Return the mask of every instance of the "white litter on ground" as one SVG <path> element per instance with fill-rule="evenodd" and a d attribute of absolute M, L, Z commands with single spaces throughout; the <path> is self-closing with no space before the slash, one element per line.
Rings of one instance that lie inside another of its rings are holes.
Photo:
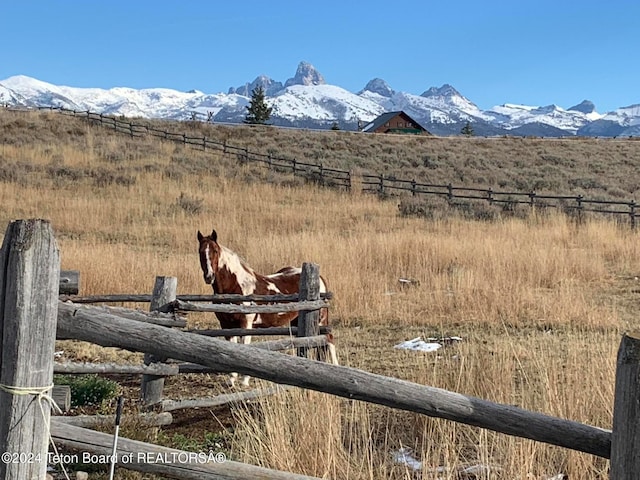
<path fill-rule="evenodd" d="M 411 448 L 403 447 L 393 454 L 394 462 L 400 464 L 405 465 L 415 471 L 422 470 L 422 463 L 414 457 Z"/>
<path fill-rule="evenodd" d="M 415 338 L 398 344 L 393 347 L 399 349 L 404 349 L 408 350 L 428 352 L 432 352 L 436 351 L 442 347 L 441 343 L 431 342 L 426 342 L 419 337 Z"/>
<path fill-rule="evenodd" d="M 393 347 L 397 349 L 403 349 L 415 351 L 430 352 L 434 352 L 446 345 L 449 345 L 463 340 L 461 339 L 463 338 L 455 336 L 456 337 L 432 338 L 428 338 L 424 341 L 420 336 L 413 339 L 402 342 Z"/>
<path fill-rule="evenodd" d="M 442 474 L 449 478 L 452 473 L 459 479 L 466 479 L 489 478 L 489 475 L 498 473 L 502 471 L 502 467 L 495 465 L 491 466 L 481 464 L 451 467 L 441 466 L 423 469 L 423 464 L 415 458 L 414 453 L 409 447 L 402 447 L 397 451 L 393 453 L 394 463 L 403 465 L 415 472 L 422 472 L 423 478 L 433 478 L 434 480 L 443 479 Z M 568 476 L 562 473 L 549 477 L 543 477 L 547 480 L 567 480 Z"/>

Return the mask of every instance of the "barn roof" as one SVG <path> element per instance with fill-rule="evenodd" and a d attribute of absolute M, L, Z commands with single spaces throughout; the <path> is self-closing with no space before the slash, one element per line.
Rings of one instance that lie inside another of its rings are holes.
<path fill-rule="evenodd" d="M 380 127 L 384 125 L 392 119 L 399 115 L 404 115 L 426 132 L 427 130 L 422 127 L 419 122 L 414 119 L 405 112 L 403 111 L 395 111 L 391 112 L 387 112 L 382 114 L 371 122 L 363 127 L 362 132 L 372 132 L 376 130 Z"/>

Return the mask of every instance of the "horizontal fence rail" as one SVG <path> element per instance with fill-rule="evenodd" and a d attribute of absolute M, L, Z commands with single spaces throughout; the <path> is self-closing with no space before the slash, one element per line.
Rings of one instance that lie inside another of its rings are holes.
<path fill-rule="evenodd" d="M 207 295 L 193 294 L 185 294 L 181 295 L 177 295 L 175 299 L 187 302 L 231 303 L 256 302 L 297 302 L 299 298 L 298 294 L 253 295 L 227 294 L 211 294 Z M 60 295 L 59 300 L 64 301 L 70 301 L 75 303 L 149 303 L 152 298 L 152 294 L 113 294 L 109 295 L 94 295 L 88 296 L 66 295 Z M 332 292 L 320 293 L 321 300 L 329 300 L 333 298 Z"/>
<path fill-rule="evenodd" d="M 293 303 L 258 305 L 253 304 L 249 305 L 219 304 L 196 304 L 179 300 L 175 300 L 172 305 L 177 311 L 206 312 L 229 313 L 241 313 L 245 314 L 262 313 L 274 313 L 289 312 L 307 310 L 315 310 L 328 307 L 328 303 L 323 300 L 313 301 L 301 301 Z"/>
<path fill-rule="evenodd" d="M 184 330 L 190 333 L 195 333 L 200 335 L 213 337 L 234 336 L 245 336 L 249 335 L 253 337 L 258 336 L 296 336 L 298 333 L 298 327 L 292 326 L 288 327 L 275 327 L 261 328 L 243 329 L 239 328 L 221 329 L 200 329 Z M 319 326 L 319 334 L 325 335 L 332 332 L 332 326 Z M 302 338 L 310 338 L 308 337 L 299 337 Z"/>
<path fill-rule="evenodd" d="M 441 184 L 420 183 L 413 180 L 386 177 L 382 174 L 361 174 L 355 179 L 351 171 L 329 168 L 321 164 L 309 163 L 251 151 L 246 148 L 230 145 L 226 142 L 219 142 L 203 137 L 192 137 L 182 133 L 171 132 L 89 111 L 80 111 L 57 107 L 39 107 L 42 109 L 58 111 L 64 114 L 83 117 L 90 121 L 132 137 L 153 136 L 204 150 L 216 150 L 226 154 L 236 155 L 239 162 L 262 164 L 272 170 L 304 177 L 308 180 L 328 187 L 343 188 L 349 191 L 354 187 L 354 180 L 360 181 L 362 191 L 385 196 L 402 194 L 438 196 L 451 201 L 456 199 L 487 202 L 491 204 L 514 205 L 527 205 L 531 207 L 561 209 L 568 213 L 574 212 L 578 217 L 585 212 L 604 214 L 628 216 L 631 228 L 635 229 L 638 217 L 635 200 L 625 201 L 587 199 L 580 195 L 545 195 L 534 192 L 514 192 Z"/>

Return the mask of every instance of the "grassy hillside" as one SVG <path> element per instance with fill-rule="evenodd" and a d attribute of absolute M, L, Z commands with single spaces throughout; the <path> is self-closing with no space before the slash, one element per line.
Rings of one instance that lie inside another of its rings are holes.
<path fill-rule="evenodd" d="M 311 163 L 321 163 L 327 167 L 385 175 L 421 182 L 514 191 L 534 191 L 543 194 L 582 195 L 586 198 L 628 201 L 637 198 L 640 184 L 636 174 L 640 156 L 640 141 L 632 139 L 573 138 L 569 139 L 454 137 L 443 138 L 428 136 L 379 135 L 337 131 L 311 131 L 260 126 L 253 127 L 212 125 L 198 122 L 176 122 L 136 120 L 134 122 L 194 137 L 202 137 L 259 153 Z M 54 135 L 73 133 L 81 139 L 84 121 L 70 117 L 52 122 L 61 124 L 45 126 L 54 113 L 43 112 L 30 114 L 0 112 L 0 127 L 5 143 L 17 145 L 49 142 Z M 127 153 L 110 153 L 114 159 L 134 155 L 141 142 L 127 143 Z"/>
<path fill-rule="evenodd" d="M 272 272 L 285 265 L 316 261 L 335 296 L 331 309 L 340 363 L 607 428 L 611 425 L 615 358 L 620 332 L 636 324 L 640 244 L 637 233 L 600 218 L 578 225 L 561 215 L 541 214 L 479 223 L 453 216 L 430 220 L 399 215 L 397 198 L 380 201 L 375 196 L 322 189 L 290 176 L 282 176 L 217 152 L 203 152 L 151 138 L 131 139 L 59 114 L 0 112 L 0 224 L 17 218 L 50 218 L 61 248 L 62 268 L 81 270 L 83 294 L 151 292 L 155 275 L 178 276 L 178 293 L 208 293 L 198 265 L 196 231 L 218 230 L 220 242 L 242 255 L 258 272 Z M 485 478 L 547 478 L 562 471 L 571 478 L 607 479 L 607 463 L 601 459 L 469 427 L 308 392 L 294 391 L 246 408 L 179 412 L 173 425 L 162 429 L 154 440 L 176 447 L 202 449 L 213 435 L 232 458 L 283 469 L 340 479 L 410 479 L 408 468 L 393 462 L 393 453 L 403 446 L 412 447 L 427 470 L 445 466 L 442 478 L 455 479 L 459 467 L 479 464 L 500 467 Z M 304 156 L 336 166 L 391 168 L 408 175 L 422 171 L 444 176 L 434 181 L 455 181 L 445 173 L 459 168 L 480 178 L 481 165 L 507 182 L 532 175 L 562 184 L 592 176 L 608 187 L 599 190 L 604 195 L 617 190 L 630 193 L 639 142 L 611 140 L 449 139 L 353 135 L 342 132 L 319 132 L 175 124 L 175 130 L 193 128 L 281 156 Z M 226 391 L 223 376 L 194 376 L 167 380 L 167 396 L 191 397 Z M 67 341 L 59 346 L 66 358 L 87 361 L 140 361 L 140 355 Z M 393 345 L 413 337 L 461 335 L 464 342 L 431 355 L 394 349 Z M 136 408 L 137 380 L 121 385 L 131 408 Z M 213 316 L 195 315 L 189 317 L 190 326 L 216 326 Z M 402 162 L 430 155 L 437 167 L 408 166 Z M 596 172 L 587 166 L 606 160 L 617 167 Z M 399 277 L 414 277 L 420 285 L 403 289 Z M 140 435 L 140 427 L 123 426 L 122 435 Z M 302 450 L 311 453 L 303 457 L 292 453 Z"/>

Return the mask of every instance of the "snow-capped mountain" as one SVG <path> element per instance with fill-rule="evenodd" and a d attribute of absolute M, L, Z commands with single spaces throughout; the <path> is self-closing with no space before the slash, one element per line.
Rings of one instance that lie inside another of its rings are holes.
<path fill-rule="evenodd" d="M 228 122 L 241 123 L 245 117 L 252 90 L 259 86 L 265 90 L 267 103 L 273 108 L 271 120 L 272 124 L 312 128 L 328 128 L 336 123 L 343 129 L 354 129 L 385 112 L 403 110 L 431 132 L 440 135 L 457 135 L 466 123 L 470 122 L 477 135 L 524 135 L 557 136 L 579 135 L 594 136 L 623 136 L 640 134 L 640 104 L 621 108 L 603 115 L 596 112 L 594 104 L 587 100 L 566 110 L 556 105 L 534 106 L 503 104 L 484 111 L 450 85 L 429 88 L 420 95 L 397 91 L 380 78 L 371 79 L 360 92 L 352 93 L 338 86 L 327 84 L 323 76 L 309 63 L 301 61 L 294 76 L 282 83 L 263 75 L 244 85 L 230 88 L 227 93 L 208 94 L 198 91 L 182 92 L 165 88 L 135 89 L 121 87 L 109 89 L 67 87 L 54 85 L 25 76 L 16 76 L 0 81 L 0 104 L 27 107 L 58 107 L 131 117 L 181 119 L 199 118 L 205 120 L 211 115 L 214 122 Z"/>
<path fill-rule="evenodd" d="M 551 105 L 540 107 L 534 107 L 521 105 L 505 104 L 483 112 L 483 118 L 494 125 L 510 130 L 528 125 L 537 123 L 550 126 L 575 134 L 581 128 L 593 121 L 597 120 L 602 116 L 595 112 L 585 113 L 578 110 L 566 110 L 556 105 Z"/>
<path fill-rule="evenodd" d="M 636 136 L 640 135 L 640 104 L 636 104 L 620 108 L 603 116 L 584 126 L 577 131 L 578 135 L 593 136 Z"/>

